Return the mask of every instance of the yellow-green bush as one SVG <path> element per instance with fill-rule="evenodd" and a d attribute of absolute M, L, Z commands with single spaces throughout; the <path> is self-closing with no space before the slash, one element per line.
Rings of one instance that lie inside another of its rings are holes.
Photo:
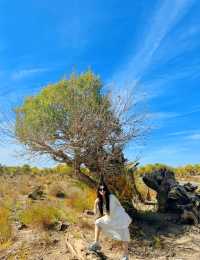
<path fill-rule="evenodd" d="M 59 209 L 51 205 L 47 205 L 40 203 L 36 204 L 32 204 L 30 205 L 25 209 L 19 213 L 19 221 L 27 225 L 36 226 L 40 226 L 45 227 L 63 218 L 64 217 L 62 211 Z"/>
<path fill-rule="evenodd" d="M 53 169 L 54 172 L 59 174 L 63 174 L 70 175 L 73 171 L 72 167 L 66 164 L 60 164 L 55 167 Z"/>
<path fill-rule="evenodd" d="M 67 203 L 67 205 L 71 207 L 80 212 L 84 211 L 85 209 L 89 209 L 93 208 L 94 202 L 96 197 L 96 193 L 94 191 L 90 190 L 86 190 L 78 193 L 72 193 L 69 198 L 68 196 Z"/>
<path fill-rule="evenodd" d="M 10 219 L 10 212 L 7 208 L 1 207 L 0 208 L 0 244 L 2 244 L 11 239 L 12 235 L 12 229 Z"/>

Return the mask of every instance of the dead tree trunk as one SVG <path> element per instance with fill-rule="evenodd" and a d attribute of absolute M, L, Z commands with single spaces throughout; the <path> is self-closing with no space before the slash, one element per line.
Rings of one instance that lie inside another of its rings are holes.
<path fill-rule="evenodd" d="M 175 178 L 174 172 L 166 168 L 162 168 L 154 172 L 143 175 L 143 180 L 147 186 L 151 188 L 157 192 L 158 211 L 163 212 L 169 212 L 176 213 L 180 214 L 182 220 L 186 220 L 188 221 L 192 220 L 194 224 L 200 223 L 200 194 L 195 191 L 199 186 L 189 183 L 181 185 Z"/>

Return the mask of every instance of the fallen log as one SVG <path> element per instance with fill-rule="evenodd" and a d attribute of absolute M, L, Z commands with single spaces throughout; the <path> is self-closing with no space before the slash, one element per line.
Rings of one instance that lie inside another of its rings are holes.
<path fill-rule="evenodd" d="M 85 260 L 84 255 L 83 257 L 81 252 L 78 251 L 80 250 L 76 250 L 74 246 L 70 243 L 68 239 L 66 239 L 66 241 L 65 241 L 67 246 L 71 253 L 73 257 L 75 257 L 79 260 Z"/>
<path fill-rule="evenodd" d="M 146 201 L 142 202 L 146 205 L 153 205 L 153 206 L 157 205 L 157 202 L 155 201 L 144 200 Z"/>
<path fill-rule="evenodd" d="M 188 183 L 181 185 L 175 178 L 174 172 L 166 167 L 164 167 L 151 173 L 146 174 L 143 176 L 143 180 L 146 185 L 157 192 L 156 196 L 158 205 L 158 212 L 174 213 L 178 213 L 183 221 L 192 221 L 196 226 L 200 221 L 200 194 L 196 192 L 198 186 L 190 183 Z"/>

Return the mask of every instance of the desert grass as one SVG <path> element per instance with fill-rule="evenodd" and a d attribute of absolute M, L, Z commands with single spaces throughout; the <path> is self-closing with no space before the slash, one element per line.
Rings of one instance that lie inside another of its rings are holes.
<path fill-rule="evenodd" d="M 9 241 L 12 237 L 12 228 L 10 218 L 10 210 L 6 208 L 1 206 L 0 209 L 0 245 L 1 245 Z"/>
<path fill-rule="evenodd" d="M 145 183 L 143 181 L 141 176 L 136 175 L 135 180 L 137 188 L 140 193 L 145 200 L 148 196 L 148 192 L 149 192 L 151 199 L 151 200 L 155 200 L 156 196 L 156 192 L 153 190 L 147 187 Z"/>
<path fill-rule="evenodd" d="M 19 213 L 19 221 L 24 224 L 28 226 L 35 227 L 39 226 L 45 228 L 50 225 L 61 219 L 62 219 L 63 216 L 61 211 L 57 208 L 52 205 L 48 204 L 40 203 L 35 204 L 33 203 Z"/>
<path fill-rule="evenodd" d="M 87 209 L 92 209 L 93 207 L 94 202 L 96 197 L 96 195 L 94 191 L 88 189 L 83 191 L 81 190 L 76 187 L 72 187 L 70 190 L 70 192 L 68 194 L 67 200 L 67 204 L 68 206 L 73 208 L 79 212 L 82 212 Z"/>

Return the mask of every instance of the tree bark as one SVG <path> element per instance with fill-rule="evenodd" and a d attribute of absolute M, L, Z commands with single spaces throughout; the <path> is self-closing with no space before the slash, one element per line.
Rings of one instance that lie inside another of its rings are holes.
<path fill-rule="evenodd" d="M 147 186 L 151 188 L 157 192 L 158 211 L 163 212 L 170 213 L 175 213 L 179 214 L 182 220 L 185 221 L 185 220 L 190 221 L 192 220 L 194 224 L 200 223 L 200 194 L 196 192 L 198 186 L 190 183 L 182 184 L 178 183 L 173 172 L 167 169 L 161 169 L 154 172 L 150 173 L 144 175 L 143 180 Z"/>
<path fill-rule="evenodd" d="M 95 182 L 92 178 L 85 174 L 81 172 L 80 167 L 80 163 L 75 160 L 74 163 L 74 175 L 73 175 L 75 179 L 79 179 L 77 180 L 82 181 L 90 187 L 92 188 L 96 188 L 97 185 L 96 180 Z"/>
<path fill-rule="evenodd" d="M 90 187 L 92 188 L 96 188 L 97 186 L 96 180 L 95 182 L 92 178 L 91 178 L 85 174 L 81 172 L 76 172 L 75 178 L 81 181 L 82 181 Z"/>

